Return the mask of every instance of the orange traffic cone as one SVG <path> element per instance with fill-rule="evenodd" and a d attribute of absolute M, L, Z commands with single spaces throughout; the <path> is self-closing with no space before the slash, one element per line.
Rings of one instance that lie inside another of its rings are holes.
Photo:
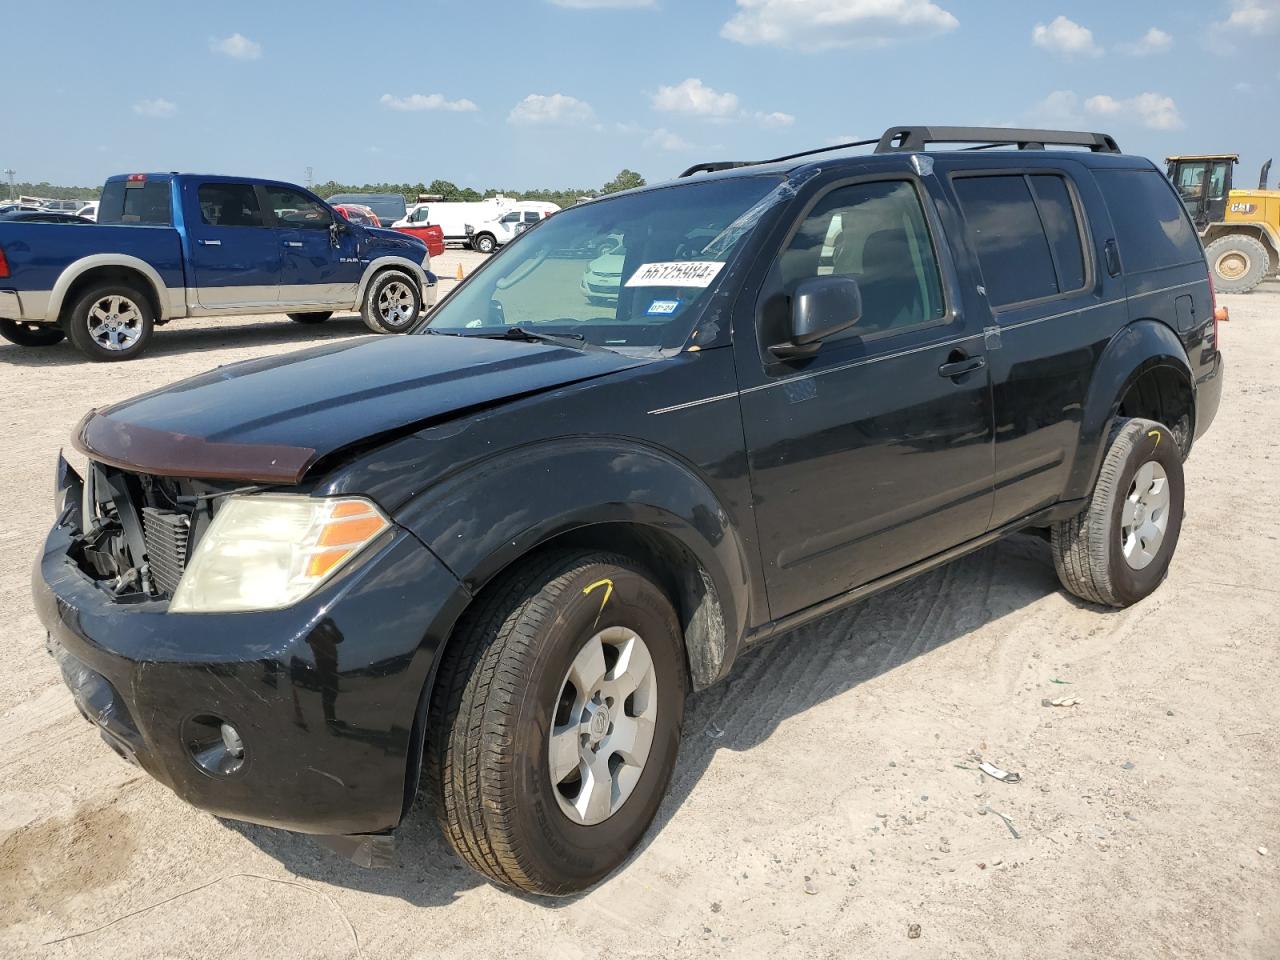
<path fill-rule="evenodd" d="M 459 262 L 457 266 L 456 273 L 456 280 L 461 282 L 464 278 L 464 273 L 462 264 Z"/>

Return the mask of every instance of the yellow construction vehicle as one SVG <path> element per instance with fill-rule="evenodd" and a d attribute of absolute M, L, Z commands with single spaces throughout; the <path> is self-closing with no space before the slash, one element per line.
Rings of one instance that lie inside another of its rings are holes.
<path fill-rule="evenodd" d="M 1267 190 L 1271 160 L 1263 165 L 1257 190 L 1232 189 L 1232 176 L 1238 155 L 1174 156 L 1166 158 L 1168 175 L 1181 196 L 1202 238 L 1216 289 L 1221 292 L 1241 293 L 1250 291 L 1266 278 L 1274 275 L 1280 262 L 1280 190 Z"/>

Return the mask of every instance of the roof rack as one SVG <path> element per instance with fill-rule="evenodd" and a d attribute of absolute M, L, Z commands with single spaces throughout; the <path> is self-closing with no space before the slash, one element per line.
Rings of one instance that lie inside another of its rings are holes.
<path fill-rule="evenodd" d="M 1094 152 L 1119 154 L 1121 150 L 1112 136 L 1101 133 L 994 127 L 946 127 L 901 126 L 889 128 L 880 138 L 839 143 L 758 161 L 712 161 L 693 165 L 679 175 L 681 179 L 702 172 L 713 172 L 760 164 L 781 162 L 838 150 L 875 145 L 874 153 L 924 152 L 931 143 L 972 144 L 961 149 L 972 151 L 1014 146 L 1021 150 L 1043 150 L 1048 146 L 1082 146 Z"/>
<path fill-rule="evenodd" d="M 882 135 L 875 149 L 875 153 L 908 152 L 921 152 L 934 143 L 965 143 L 979 145 L 968 149 L 986 149 L 1003 146 L 1016 146 L 1021 150 L 1044 150 L 1046 145 L 1086 147 L 1093 152 L 1120 153 L 1120 148 L 1109 134 L 1053 130 L 987 127 L 945 127 L 901 126 L 891 128 Z"/>

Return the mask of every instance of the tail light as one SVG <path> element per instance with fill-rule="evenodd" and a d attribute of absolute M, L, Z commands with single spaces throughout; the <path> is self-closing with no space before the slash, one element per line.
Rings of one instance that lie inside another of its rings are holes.
<path fill-rule="evenodd" d="M 2 247 L 0 249 L 0 278 L 8 278 L 10 275 L 10 269 Z"/>
<path fill-rule="evenodd" d="M 1208 273 L 1211 303 L 1211 309 L 1214 322 L 1213 338 L 1215 350 L 1220 348 L 1220 324 L 1229 321 L 1229 312 L 1226 306 L 1218 307 L 1212 271 L 1211 269 Z"/>

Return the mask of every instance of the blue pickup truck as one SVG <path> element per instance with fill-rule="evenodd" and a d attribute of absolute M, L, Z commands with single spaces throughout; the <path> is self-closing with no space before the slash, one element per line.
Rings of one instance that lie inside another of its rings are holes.
<path fill-rule="evenodd" d="M 155 328 L 177 318 L 234 314 L 284 313 L 298 323 L 321 323 L 338 310 L 357 310 L 375 333 L 398 333 L 408 330 L 434 301 L 435 285 L 425 244 L 414 236 L 352 224 L 317 197 L 296 185 L 252 178 L 166 173 L 121 175 L 110 178 L 103 188 L 96 227 L 0 222 L 0 336 L 22 346 L 54 345 L 66 337 L 91 360 L 112 361 L 136 358 L 146 349 Z"/>

